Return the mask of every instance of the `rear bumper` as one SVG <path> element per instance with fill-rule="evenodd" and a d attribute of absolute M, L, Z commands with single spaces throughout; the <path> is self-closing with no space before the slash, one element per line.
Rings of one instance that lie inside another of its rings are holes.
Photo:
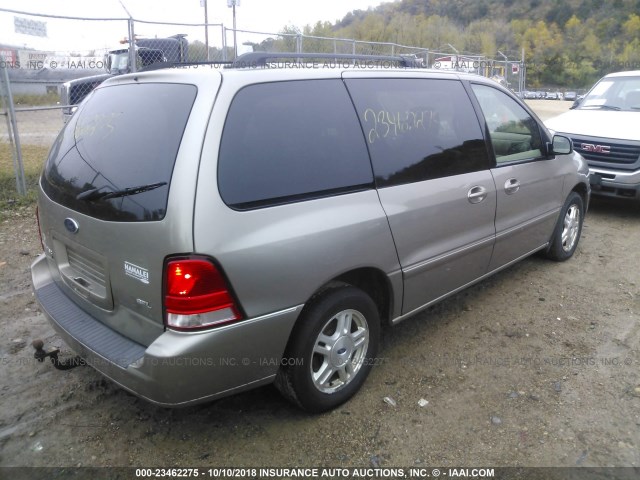
<path fill-rule="evenodd" d="M 45 256 L 41 255 L 32 265 L 32 278 L 36 297 L 45 315 L 65 342 L 91 366 L 125 389 L 153 403 L 163 406 L 185 406 L 208 401 L 272 382 L 278 370 L 289 334 L 303 306 L 297 307 L 203 332 L 186 333 L 167 330 L 148 346 L 141 345 L 129 339 L 92 317 L 66 295 L 53 280 Z"/>
<path fill-rule="evenodd" d="M 624 171 L 604 169 L 597 167 L 590 167 L 590 173 L 589 177 L 593 195 L 626 198 L 631 198 L 640 199 L 640 170 L 628 172 Z"/>

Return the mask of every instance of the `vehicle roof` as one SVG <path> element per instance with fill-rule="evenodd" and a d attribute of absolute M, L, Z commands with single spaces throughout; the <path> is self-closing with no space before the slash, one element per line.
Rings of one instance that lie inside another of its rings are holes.
<path fill-rule="evenodd" d="M 640 76 L 640 70 L 637 70 L 633 71 L 628 71 L 616 72 L 608 74 L 603 78 L 619 77 L 636 76 Z"/>
<path fill-rule="evenodd" d="M 137 79 L 148 81 L 169 81 L 188 82 L 192 81 L 197 83 L 207 77 L 225 78 L 238 81 L 243 78 L 247 81 L 253 82 L 312 79 L 375 77 L 444 78 L 454 78 L 498 85 L 498 83 L 486 77 L 471 73 L 422 68 L 408 68 L 396 67 L 392 68 L 373 66 L 360 67 L 336 66 L 326 66 L 322 63 L 306 62 L 299 64 L 290 61 L 279 67 L 275 61 L 276 67 L 258 67 L 226 68 L 222 65 L 213 65 L 207 64 L 183 66 L 174 68 L 165 68 L 122 75 L 109 80 L 109 84 Z"/>

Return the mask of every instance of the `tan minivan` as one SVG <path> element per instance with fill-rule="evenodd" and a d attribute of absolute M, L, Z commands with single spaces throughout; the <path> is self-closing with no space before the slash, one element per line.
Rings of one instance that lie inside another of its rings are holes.
<path fill-rule="evenodd" d="M 403 67 L 403 58 L 296 56 L 295 65 L 278 61 L 286 55 L 256 53 L 241 57 L 234 68 L 168 68 L 110 78 L 89 94 L 57 138 L 40 179 L 38 214 L 44 253 L 31 266 L 36 299 L 58 333 L 85 361 L 122 387 L 158 405 L 179 406 L 206 401 L 273 382 L 291 400 L 310 412 L 332 409 L 356 394 L 375 362 L 382 323 L 396 323 L 537 251 L 557 260 L 568 260 L 576 250 L 590 194 L 587 166 L 566 137 L 553 136 L 517 97 L 491 80 L 474 75 Z"/>

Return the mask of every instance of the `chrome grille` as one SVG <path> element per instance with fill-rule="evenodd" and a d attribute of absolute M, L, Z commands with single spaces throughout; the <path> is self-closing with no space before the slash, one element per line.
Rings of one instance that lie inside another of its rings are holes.
<path fill-rule="evenodd" d="M 626 170 L 634 170 L 640 167 L 640 142 L 623 141 L 589 137 L 572 137 L 574 149 L 584 157 L 591 166 L 607 168 L 614 168 Z"/>

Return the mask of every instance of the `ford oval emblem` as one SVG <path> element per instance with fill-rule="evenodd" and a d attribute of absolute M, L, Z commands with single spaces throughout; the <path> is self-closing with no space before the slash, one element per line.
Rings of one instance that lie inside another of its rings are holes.
<path fill-rule="evenodd" d="M 78 224 L 74 219 L 70 218 L 66 218 L 64 221 L 64 225 L 67 230 L 71 233 L 77 233 L 79 229 L 79 225 Z"/>

